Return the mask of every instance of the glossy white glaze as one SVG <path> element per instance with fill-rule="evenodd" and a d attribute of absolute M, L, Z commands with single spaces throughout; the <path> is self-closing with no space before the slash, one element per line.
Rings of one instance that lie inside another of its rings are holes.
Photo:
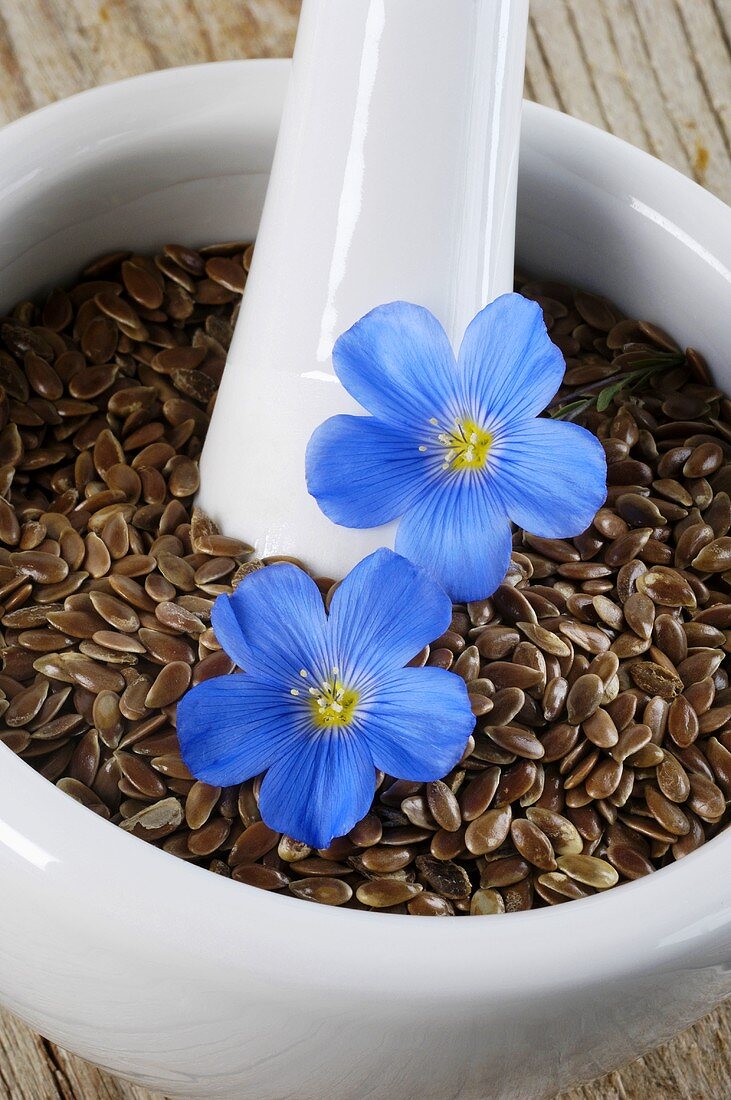
<path fill-rule="evenodd" d="M 516 181 L 528 0 L 351 0 L 306 0 L 302 11 L 288 95 L 247 293 L 201 463 L 200 505 L 233 533 L 253 543 L 259 555 L 286 554 L 300 558 L 321 575 L 340 577 L 375 548 L 393 545 L 396 523 L 362 531 L 336 526 L 321 512 L 305 485 L 305 450 L 313 430 L 331 415 L 364 411 L 342 388 L 332 369 L 331 351 L 337 337 L 375 305 L 401 298 L 427 306 L 441 319 L 457 347 L 468 322 L 484 304 L 512 288 Z"/>
<path fill-rule="evenodd" d="M 0 745 L 0 999 L 45 1035 L 99 1064 L 173 1096 L 243 1100 L 446 1100 L 532 1100 L 609 1069 L 667 1038 L 731 991 L 731 835 L 721 836 L 677 865 L 611 893 L 556 909 L 485 919 L 430 920 L 331 910 L 234 884 L 150 848 L 80 808 Z M 255 233 L 289 67 L 286 62 L 242 62 L 165 72 L 103 88 L 42 111 L 0 132 L 0 308 L 36 288 L 41 271 L 50 286 L 69 274 L 90 254 L 130 242 L 141 249 L 173 239 L 197 242 Z M 640 152 L 567 117 L 527 104 L 523 131 L 518 234 L 520 261 L 525 267 L 573 278 L 605 291 L 708 352 L 720 382 L 729 388 L 731 212 L 700 188 Z"/>

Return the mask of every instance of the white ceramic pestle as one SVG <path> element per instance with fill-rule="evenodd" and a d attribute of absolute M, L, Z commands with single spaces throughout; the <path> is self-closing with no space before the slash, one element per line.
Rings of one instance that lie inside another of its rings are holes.
<path fill-rule="evenodd" d="M 512 287 L 517 166 L 528 0 L 304 0 L 290 84 L 251 272 L 203 455 L 199 504 L 230 534 L 252 541 L 259 556 L 291 554 L 322 575 L 340 577 L 371 550 L 393 545 L 396 523 L 361 531 L 336 526 L 321 513 L 305 484 L 305 448 L 314 429 L 333 414 L 363 412 L 334 376 L 330 354 L 337 337 L 373 306 L 400 298 L 431 308 L 457 348 L 468 321 L 483 305 Z"/>

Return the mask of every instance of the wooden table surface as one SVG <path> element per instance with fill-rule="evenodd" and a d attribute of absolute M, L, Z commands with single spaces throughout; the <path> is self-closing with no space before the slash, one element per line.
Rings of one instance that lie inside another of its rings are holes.
<path fill-rule="evenodd" d="M 610 130 L 663 159 L 731 203 L 731 0 L 531 0 L 526 96 Z M 210 60 L 291 54 L 299 7 L 298 0 L 0 0 L 0 124 L 84 88 L 149 70 Z M 731 1096 L 731 1002 L 670 1043 L 620 1071 L 563 1095 L 563 1100 L 729 1100 Z M 144 1090 L 113 1080 L 34 1034 L 8 1015 L 0 1014 L 0 1100 L 161 1100 Z"/>

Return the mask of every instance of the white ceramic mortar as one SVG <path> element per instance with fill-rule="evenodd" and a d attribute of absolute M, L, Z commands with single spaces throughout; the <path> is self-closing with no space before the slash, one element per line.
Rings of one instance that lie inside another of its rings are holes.
<path fill-rule="evenodd" d="M 0 750 L 0 999 L 43 1034 L 97 1063 L 169 1095 L 247 1100 L 447 1100 L 530 1100 L 605 1071 L 660 1042 L 731 992 L 731 834 L 720 836 L 679 864 L 607 894 L 554 909 L 483 919 L 432 920 L 333 910 L 252 889 L 182 863 L 104 823 L 48 784 L 4 747 Z M 252 61 L 168 71 L 99 89 L 39 112 L 0 131 L 0 307 L 70 276 L 91 255 L 120 245 L 149 250 L 171 239 L 195 243 L 256 234 L 288 71 L 288 63 Z M 579 122 L 526 104 L 521 152 L 518 253 L 522 266 L 603 291 L 634 313 L 654 320 L 707 353 L 721 384 L 731 388 L 731 213 L 724 205 L 659 162 Z"/>

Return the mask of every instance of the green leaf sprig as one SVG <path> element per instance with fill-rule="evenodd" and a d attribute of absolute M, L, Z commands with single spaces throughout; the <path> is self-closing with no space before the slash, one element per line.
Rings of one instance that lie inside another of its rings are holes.
<path fill-rule="evenodd" d="M 637 361 L 636 369 L 615 374 L 596 383 L 590 384 L 565 395 L 550 404 L 547 408 L 548 415 L 554 419 L 574 420 L 594 406 L 598 412 L 605 412 L 619 394 L 625 393 L 629 395 L 643 388 L 649 379 L 661 371 L 682 365 L 685 356 L 675 354 L 668 354 Z"/>

